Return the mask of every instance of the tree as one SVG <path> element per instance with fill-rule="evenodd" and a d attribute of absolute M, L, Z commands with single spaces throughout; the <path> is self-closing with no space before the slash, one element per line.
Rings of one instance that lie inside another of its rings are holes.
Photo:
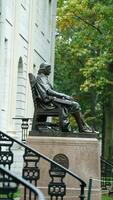
<path fill-rule="evenodd" d="M 113 152 L 112 141 L 113 143 L 113 93 L 113 44 L 112 46 L 113 40 L 113 0 L 72 0 L 59 0 L 58 5 L 58 14 L 57 25 L 58 33 L 56 49 L 56 59 L 55 84 L 57 89 L 62 83 L 62 90 L 68 94 L 72 93 L 77 99 L 77 100 L 81 100 L 83 108 L 86 110 L 86 115 L 90 111 L 89 119 L 92 120 L 93 126 L 102 127 L 98 130 L 102 130 L 103 146 L 103 153 L 106 159 L 112 160 Z M 90 118 L 92 114 L 94 117 Z M 96 121 L 96 116 L 98 118 Z"/>

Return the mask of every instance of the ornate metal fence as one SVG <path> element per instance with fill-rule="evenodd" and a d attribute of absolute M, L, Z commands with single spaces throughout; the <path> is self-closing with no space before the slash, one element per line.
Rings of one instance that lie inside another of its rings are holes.
<path fill-rule="evenodd" d="M 109 161 L 105 160 L 102 156 L 101 158 L 101 185 L 102 189 L 109 190 L 109 193 L 113 193 L 113 164 Z"/>
<path fill-rule="evenodd" d="M 33 149 L 13 138 L 9 136 L 2 132 L 0 132 L 0 165 L 2 165 L 7 168 L 15 171 L 15 165 L 14 164 L 15 158 L 18 160 L 22 157 L 14 154 L 15 152 L 17 154 L 20 148 L 20 151 L 23 152 L 23 159 L 21 160 L 22 170 L 21 168 L 22 177 L 26 180 L 35 185 L 35 187 L 40 186 L 40 181 L 42 176 L 43 176 L 43 171 L 41 174 L 41 167 L 40 162 L 42 162 L 42 161 L 47 163 L 46 166 L 48 165 L 48 175 L 49 179 L 47 187 L 48 189 L 48 194 L 46 195 L 49 195 L 51 200 L 63 200 L 65 195 L 66 195 L 66 188 L 67 190 L 66 184 L 64 179 L 66 175 L 68 175 L 78 183 L 79 183 L 80 193 L 78 196 L 78 199 L 83 200 L 85 199 L 85 192 L 84 190 L 86 186 L 86 183 L 78 176 L 66 168 L 61 165 L 50 159 L 44 155 Z M 13 150 L 17 148 L 16 152 Z M 16 170 L 16 173 L 18 173 L 18 170 Z M 42 177 L 45 178 L 47 178 L 46 177 Z M 20 166 L 19 169 L 20 171 Z"/>
<path fill-rule="evenodd" d="M 21 137 L 21 141 L 24 142 L 26 141 L 28 135 L 32 122 L 32 118 L 13 118 L 14 120 L 19 121 L 20 121 L 21 131 L 21 135 L 22 133 Z"/>
<path fill-rule="evenodd" d="M 45 200 L 45 198 L 41 191 L 38 189 L 37 189 L 32 185 L 24 179 L 18 177 L 10 171 L 5 168 L 0 166 L 0 200 L 13 200 L 18 197 L 18 199 L 25 200 Z"/>

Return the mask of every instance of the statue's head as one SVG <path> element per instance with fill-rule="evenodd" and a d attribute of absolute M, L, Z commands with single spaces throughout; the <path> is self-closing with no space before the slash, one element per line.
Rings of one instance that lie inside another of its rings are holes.
<path fill-rule="evenodd" d="M 41 63 L 39 67 L 39 69 L 38 74 L 43 73 L 46 75 L 49 75 L 51 72 L 51 65 L 47 63 Z"/>

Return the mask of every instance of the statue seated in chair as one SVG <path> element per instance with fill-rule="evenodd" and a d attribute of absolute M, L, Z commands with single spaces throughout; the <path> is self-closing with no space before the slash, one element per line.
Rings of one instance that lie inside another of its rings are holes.
<path fill-rule="evenodd" d="M 68 113 L 71 113 L 74 117 L 77 123 L 79 130 L 79 132 L 90 133 L 94 132 L 86 123 L 81 112 L 81 109 L 79 103 L 73 100 L 73 98 L 65 94 L 54 91 L 52 86 L 48 79 L 48 77 L 51 72 L 51 65 L 44 63 L 42 63 L 39 68 L 38 75 L 36 79 L 32 74 L 29 74 L 30 81 L 34 103 L 35 110 L 34 113 L 32 129 L 36 131 L 38 128 L 38 124 L 41 122 L 45 123 L 47 118 L 47 116 L 59 116 L 60 120 L 60 130 L 62 130 L 64 132 L 68 132 L 71 130 L 70 127 L 70 123 L 68 117 Z"/>

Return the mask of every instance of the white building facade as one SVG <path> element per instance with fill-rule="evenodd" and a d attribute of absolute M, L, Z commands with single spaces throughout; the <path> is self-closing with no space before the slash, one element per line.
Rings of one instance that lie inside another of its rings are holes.
<path fill-rule="evenodd" d="M 0 130 L 8 133 L 9 134 L 15 133 L 17 128 L 17 122 L 14 118 L 18 118 L 27 117 L 32 118 L 33 114 L 33 105 L 30 86 L 29 84 L 28 73 L 31 72 L 36 75 L 40 63 L 44 62 L 51 63 L 52 67 L 51 82 L 53 79 L 54 63 L 55 29 L 56 14 L 57 0 L 0 0 Z"/>

